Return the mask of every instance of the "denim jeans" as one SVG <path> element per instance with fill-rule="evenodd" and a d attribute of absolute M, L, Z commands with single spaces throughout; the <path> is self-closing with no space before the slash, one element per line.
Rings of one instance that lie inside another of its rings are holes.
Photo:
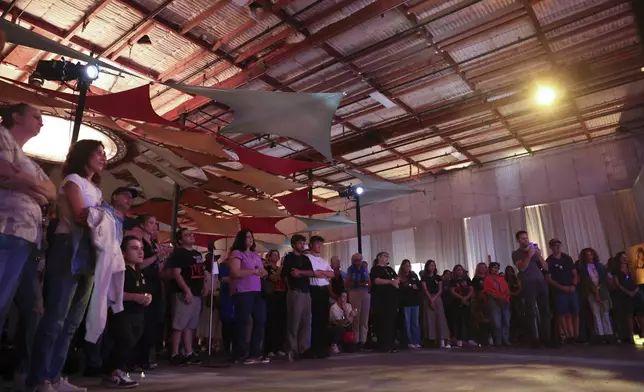
<path fill-rule="evenodd" d="M 419 315 L 419 311 L 420 307 L 418 306 L 408 306 L 404 308 L 405 322 L 408 344 L 413 344 L 415 345 L 420 344 L 420 334 Z"/>
<path fill-rule="evenodd" d="M 71 236 L 63 235 L 56 235 L 51 242 L 44 277 L 44 313 L 37 330 L 32 353 L 32 363 L 26 385 L 30 387 L 39 385 L 46 381 L 54 382 L 60 378 L 73 336 L 83 319 L 92 291 L 94 280 L 93 275 L 71 274 L 71 256 L 73 252 Z"/>
<path fill-rule="evenodd" d="M 493 322 L 493 336 L 495 345 L 508 344 L 510 343 L 509 335 L 510 321 L 510 303 L 505 303 L 501 304 L 492 298 L 488 298 L 487 303 L 488 309 L 490 313 L 490 316 Z"/>
<path fill-rule="evenodd" d="M 262 356 L 262 344 L 264 336 L 265 323 L 266 319 L 266 306 L 265 301 L 261 292 L 247 292 L 243 293 L 237 293 L 232 296 L 236 313 L 237 327 L 237 341 L 235 359 L 241 359 L 247 357 L 256 358 Z M 252 315 L 253 322 L 250 343 L 250 350 L 247 339 L 247 333 Z"/>
<path fill-rule="evenodd" d="M 4 323 L 7 316 L 17 290 L 24 267 L 30 257 L 37 249 L 35 244 L 21 238 L 10 235 L 0 233 L 0 331 L 4 331 Z"/>

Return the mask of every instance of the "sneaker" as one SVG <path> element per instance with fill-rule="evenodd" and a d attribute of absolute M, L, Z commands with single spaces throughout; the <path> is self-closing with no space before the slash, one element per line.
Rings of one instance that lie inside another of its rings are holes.
<path fill-rule="evenodd" d="M 256 364 L 259 363 L 257 359 L 255 358 L 246 358 L 243 362 L 243 364 L 248 365 Z"/>
<path fill-rule="evenodd" d="M 87 389 L 82 387 L 78 387 L 70 383 L 66 377 L 62 377 L 57 383 L 52 384 L 53 389 L 57 392 L 87 392 Z"/>
<path fill-rule="evenodd" d="M 182 366 L 186 364 L 186 361 L 185 357 L 180 354 L 175 354 L 171 356 L 170 361 L 171 364 L 177 366 Z"/>
<path fill-rule="evenodd" d="M 200 357 L 193 352 L 189 354 L 188 354 L 184 357 L 187 364 L 195 364 L 199 365 L 203 364 L 203 360 L 199 358 Z"/>
<path fill-rule="evenodd" d="M 335 354 L 340 354 L 340 351 L 337 345 L 338 344 L 332 344 L 331 349 L 332 353 Z"/>
<path fill-rule="evenodd" d="M 415 348 L 419 349 L 423 347 L 419 344 L 415 344 Z"/>
<path fill-rule="evenodd" d="M 413 344 L 408 344 L 408 348 L 413 349 L 414 349 L 417 347 Z"/>
<path fill-rule="evenodd" d="M 159 365 L 156 363 L 150 363 L 142 366 L 142 369 L 150 371 L 150 370 L 154 370 L 154 369 L 158 368 Z"/>
<path fill-rule="evenodd" d="M 103 378 L 102 385 L 107 388 L 114 389 L 128 389 L 135 388 L 139 386 L 138 382 L 131 379 L 128 374 L 120 370 L 116 370 L 111 376 L 107 376 Z"/>
<path fill-rule="evenodd" d="M 470 340 L 466 343 L 469 343 L 467 344 L 473 347 L 478 347 L 478 342 L 477 344 L 474 340 Z"/>
<path fill-rule="evenodd" d="M 275 354 L 279 357 L 287 356 L 286 355 L 286 353 L 282 351 L 279 351 Z"/>
<path fill-rule="evenodd" d="M 272 357 L 271 358 L 276 356 L 277 355 L 273 352 L 269 352 L 267 355 L 268 357 Z"/>
<path fill-rule="evenodd" d="M 264 356 L 257 358 L 256 362 L 266 364 L 271 362 L 270 358 L 266 357 L 267 356 Z"/>
<path fill-rule="evenodd" d="M 463 342 L 459 340 L 458 340 L 456 344 L 456 345 L 458 348 L 462 348 L 463 346 Z"/>
<path fill-rule="evenodd" d="M 38 387 L 35 391 L 36 392 L 56 392 L 56 390 L 49 381 L 46 381 Z"/>
<path fill-rule="evenodd" d="M 447 349 L 451 349 L 453 347 L 448 343 L 446 344 L 444 344 L 441 348 Z"/>

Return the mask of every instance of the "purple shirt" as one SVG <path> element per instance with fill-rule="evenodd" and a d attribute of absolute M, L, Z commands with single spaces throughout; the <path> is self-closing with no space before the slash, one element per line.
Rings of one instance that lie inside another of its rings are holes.
<path fill-rule="evenodd" d="M 231 280 L 231 294 L 250 292 L 257 292 L 261 291 L 261 280 L 259 276 L 255 275 L 251 275 L 244 278 Z M 243 252 L 236 250 L 231 253 L 231 258 L 236 258 L 240 259 L 240 270 L 251 270 L 263 268 L 262 261 L 258 254 L 250 251 Z"/>

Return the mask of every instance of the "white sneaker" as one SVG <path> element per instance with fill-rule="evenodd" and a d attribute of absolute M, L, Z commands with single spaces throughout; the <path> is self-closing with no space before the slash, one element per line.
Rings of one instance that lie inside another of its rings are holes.
<path fill-rule="evenodd" d="M 114 375 L 110 376 L 104 378 L 102 383 L 105 387 L 113 389 L 129 389 L 139 387 L 139 382 L 132 380 L 128 374 L 120 370 L 117 370 Z"/>
<path fill-rule="evenodd" d="M 270 352 L 266 355 L 269 357 L 275 357 L 275 353 L 274 352 Z"/>
<path fill-rule="evenodd" d="M 38 387 L 35 391 L 36 392 L 56 392 L 56 390 L 49 381 L 46 381 Z"/>
<path fill-rule="evenodd" d="M 53 388 L 56 392 L 87 392 L 87 388 L 78 387 L 70 383 L 66 377 L 62 377 L 58 382 L 59 383 L 52 384 Z"/>
<path fill-rule="evenodd" d="M 458 340 L 456 344 L 456 345 L 458 348 L 462 348 L 463 346 L 463 342 L 459 340 Z"/>
<path fill-rule="evenodd" d="M 474 342 L 476 341 L 470 340 L 468 342 L 469 345 L 474 347 L 478 347 L 478 343 Z"/>
<path fill-rule="evenodd" d="M 413 349 L 414 349 L 417 347 L 413 344 L 408 344 L 408 348 Z"/>
<path fill-rule="evenodd" d="M 340 351 L 337 345 L 336 344 L 332 344 L 331 349 L 332 353 L 335 354 L 339 354 L 340 352 Z"/>
<path fill-rule="evenodd" d="M 275 354 L 279 357 L 287 356 L 286 355 L 286 353 L 282 351 L 279 351 Z"/>
<path fill-rule="evenodd" d="M 415 344 L 415 347 L 419 349 L 423 347 L 419 344 Z"/>
<path fill-rule="evenodd" d="M 442 348 L 449 349 L 453 348 L 452 347 L 450 344 L 445 344 Z"/>

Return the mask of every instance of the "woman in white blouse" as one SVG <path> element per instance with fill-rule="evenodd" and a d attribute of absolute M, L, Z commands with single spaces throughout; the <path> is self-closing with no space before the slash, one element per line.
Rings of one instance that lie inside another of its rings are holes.
<path fill-rule="evenodd" d="M 38 387 L 37 391 L 63 390 L 68 391 L 85 391 L 86 389 L 73 386 L 61 375 L 72 338 L 77 328 L 81 323 L 89 301 L 94 281 L 94 254 L 87 225 L 88 209 L 101 204 L 102 194 L 99 187 L 100 175 L 106 164 L 106 156 L 102 143 L 95 140 L 80 140 L 71 147 L 63 167 L 64 178 L 58 192 L 58 222 L 50 243 L 45 276 L 45 299 L 44 314 L 37 331 L 32 355 L 33 361 L 27 381 L 27 387 Z"/>

